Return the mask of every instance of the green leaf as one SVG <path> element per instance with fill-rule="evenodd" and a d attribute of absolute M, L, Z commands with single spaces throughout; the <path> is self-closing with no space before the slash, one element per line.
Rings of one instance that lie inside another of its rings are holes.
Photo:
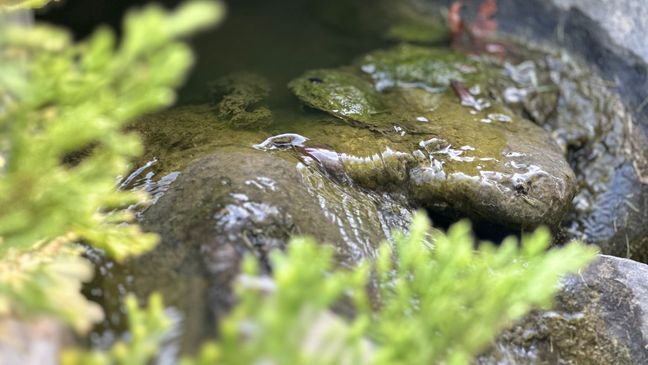
<path fill-rule="evenodd" d="M 190 1 L 171 12 L 154 5 L 130 12 L 125 21 L 122 43 L 108 28 L 100 28 L 85 41 L 74 43 L 70 34 L 63 29 L 38 24 L 27 28 L 14 25 L 5 25 L 0 33 L 0 264 L 0 300 L 5 313 L 14 312 L 22 315 L 53 314 L 66 321 L 79 331 L 84 331 L 99 318 L 95 306 L 84 302 L 79 292 L 80 281 L 89 279 L 91 272 L 87 262 L 79 258 L 78 242 L 89 244 L 120 261 L 150 250 L 158 242 L 155 235 L 143 233 L 135 223 L 133 214 L 124 209 L 131 204 L 143 203 L 148 197 L 136 192 L 117 190 L 115 180 L 129 171 L 131 159 L 143 151 L 138 137 L 124 132 L 124 126 L 138 116 L 170 105 L 175 99 L 174 89 L 180 85 L 192 63 L 192 51 L 179 39 L 213 24 L 223 16 L 223 4 L 209 1 Z M 43 1 L 5 2 L 0 7 L 22 7 L 42 5 Z M 62 271 L 57 262 L 69 262 L 69 271 Z M 70 306 L 61 300 L 70 299 Z"/>

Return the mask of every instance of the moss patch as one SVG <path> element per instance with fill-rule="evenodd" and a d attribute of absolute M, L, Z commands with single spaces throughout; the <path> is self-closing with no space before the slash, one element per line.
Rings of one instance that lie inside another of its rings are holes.
<path fill-rule="evenodd" d="M 218 117 L 233 128 L 246 129 L 259 129 L 272 123 L 272 114 L 269 108 L 264 104 L 264 100 L 269 96 L 270 90 L 270 84 L 266 79 L 258 75 L 250 73 L 243 72 L 225 76 L 211 83 L 210 87 L 213 100 L 216 105 L 215 111 Z"/>

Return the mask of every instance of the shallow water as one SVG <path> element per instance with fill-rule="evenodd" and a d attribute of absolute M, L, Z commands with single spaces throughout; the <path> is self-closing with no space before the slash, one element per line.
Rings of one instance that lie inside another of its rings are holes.
<path fill-rule="evenodd" d="M 193 101 L 204 101 L 206 83 L 226 74 L 243 71 L 257 73 L 267 78 L 270 82 L 272 90 L 270 101 L 272 107 L 297 106 L 296 100 L 287 89 L 288 82 L 305 71 L 314 68 L 333 67 L 342 64 L 370 50 L 386 46 L 386 42 L 377 38 L 360 35 L 345 34 L 323 24 L 317 18 L 312 6 L 313 1 L 293 0 L 266 1 L 261 0 L 228 0 L 228 14 L 224 23 L 217 28 L 194 39 L 192 43 L 197 54 L 197 62 L 186 85 L 181 91 L 181 103 Z"/>

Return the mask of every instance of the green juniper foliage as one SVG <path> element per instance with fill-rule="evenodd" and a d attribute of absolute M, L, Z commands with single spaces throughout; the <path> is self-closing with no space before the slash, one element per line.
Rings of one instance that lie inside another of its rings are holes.
<path fill-rule="evenodd" d="M 78 350 L 71 350 L 64 353 L 62 361 L 62 365 L 148 365 L 151 359 L 156 355 L 167 332 L 171 328 L 170 320 L 166 317 L 161 297 L 155 294 L 150 297 L 147 309 L 140 309 L 134 296 L 126 297 L 126 309 L 129 321 L 129 331 L 130 337 L 129 341 L 117 341 L 107 353 L 98 351 L 86 352 Z"/>
<path fill-rule="evenodd" d="M 85 301 L 79 293 L 80 280 L 87 280 L 91 273 L 90 265 L 79 257 L 78 242 L 84 242 L 102 250 L 119 261 L 153 248 L 156 236 L 142 233 L 137 225 L 129 224 L 134 216 L 123 207 L 144 200 L 144 196 L 116 189 L 116 178 L 128 172 L 128 160 L 141 152 L 139 138 L 123 133 L 124 125 L 136 117 L 168 105 L 174 101 L 174 88 L 180 84 L 192 62 L 190 48 L 176 40 L 213 23 L 222 15 L 222 7 L 214 2 L 196 1 L 187 3 L 171 13 L 156 5 L 129 13 L 125 19 L 123 37 L 119 42 L 109 29 L 101 28 L 84 42 L 74 43 L 66 30 L 44 25 L 29 27 L 8 26 L 0 29 L 0 315 L 12 312 L 19 315 L 54 314 L 82 331 L 101 316 L 98 308 Z"/>
<path fill-rule="evenodd" d="M 52 0 L 0 0 L 0 12 L 3 8 L 11 10 L 20 9 L 39 8 L 44 6 Z"/>
<path fill-rule="evenodd" d="M 364 312 L 371 324 L 367 333 L 380 345 L 373 364 L 466 364 L 496 337 L 499 331 L 534 308 L 545 308 L 550 305 L 561 275 L 576 272 L 590 262 L 596 254 L 595 249 L 579 243 L 574 243 L 547 251 L 551 238 L 548 229 L 538 229 L 534 234 L 524 237 L 521 243 L 513 237 L 507 238 L 499 247 L 483 241 L 478 250 L 474 250 L 474 241 L 467 221 L 453 225 L 446 234 L 434 232 L 428 242 L 429 222 L 420 214 L 414 222 L 409 235 L 397 237 L 395 249 L 383 244 L 376 266 L 380 290 L 381 308 L 377 313 Z"/>
<path fill-rule="evenodd" d="M 308 238 L 294 238 L 289 244 L 287 253 L 275 252 L 272 256 L 273 278 L 259 276 L 258 262 L 251 257 L 244 261 L 242 273 L 236 284 L 239 301 L 227 318 L 220 323 L 219 340 L 205 344 L 196 357 L 182 359 L 181 365 L 215 365 L 289 364 L 318 365 L 467 364 L 494 339 L 498 332 L 534 308 L 548 308 L 562 275 L 578 272 L 596 256 L 595 249 L 576 242 L 547 251 L 550 240 L 548 230 L 540 229 L 519 242 L 514 238 L 507 238 L 500 247 L 484 242 L 475 251 L 469 223 L 461 222 L 451 227 L 447 234 L 431 230 L 427 217 L 418 213 L 408 235 L 398 235 L 393 246 L 387 243 L 381 245 L 379 258 L 350 270 L 335 267 L 333 247 L 319 244 Z M 148 317 L 157 318 L 158 324 L 140 325 L 143 314 L 131 317 L 134 342 L 161 339 L 165 329 L 163 317 L 154 315 L 160 310 L 156 297 Z M 342 318 L 329 309 L 344 298 L 353 304 L 355 314 L 352 319 Z M 378 303 L 371 306 L 367 287 L 378 287 L 373 300 Z M 143 364 L 138 361 L 124 364 Z"/>
<path fill-rule="evenodd" d="M 520 246 L 515 238 L 509 238 L 499 247 L 483 242 L 476 251 L 468 222 L 456 223 L 446 234 L 431 230 L 427 217 L 418 213 L 408 235 L 398 235 L 393 246 L 383 242 L 376 263 L 366 263 L 351 271 L 334 268 L 332 247 L 320 246 L 308 239 L 296 239 L 289 244 L 287 255 L 276 254 L 272 257 L 274 286 L 248 284 L 257 271 L 255 260 L 247 261 L 244 270 L 246 280 L 239 281 L 238 292 L 241 301 L 220 327 L 220 343 L 207 346 L 204 356 L 223 364 L 253 364 L 261 360 L 281 364 L 466 364 L 492 341 L 500 330 L 532 309 L 549 306 L 561 276 L 578 270 L 594 259 L 595 250 L 577 242 L 547 251 L 551 238 L 547 230 L 542 229 L 523 239 Z M 328 309 L 332 303 L 338 302 L 345 293 L 351 296 L 356 313 L 352 321 L 331 321 Z M 365 288 L 370 281 L 370 271 L 376 279 L 378 308 L 373 310 L 369 303 Z M 204 360 L 196 362 L 186 361 L 187 365 L 210 363 Z"/>

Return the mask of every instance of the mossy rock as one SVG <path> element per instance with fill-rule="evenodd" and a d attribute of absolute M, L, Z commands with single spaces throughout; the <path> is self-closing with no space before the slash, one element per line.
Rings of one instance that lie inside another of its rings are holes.
<path fill-rule="evenodd" d="M 449 51 L 411 46 L 400 46 L 389 50 L 374 52 L 360 59 L 356 64 L 338 69 L 309 71 L 289 85 L 297 97 L 307 105 L 329 113 L 351 124 L 389 135 L 394 142 L 390 146 L 365 142 L 375 147 L 373 153 L 353 156 L 348 150 L 340 149 L 346 171 L 353 181 L 367 188 L 403 193 L 419 205 L 449 215 L 465 215 L 477 220 L 496 223 L 510 227 L 532 228 L 541 224 L 556 226 L 568 208 L 576 190 L 574 173 L 565 160 L 560 149 L 548 133 L 533 123 L 518 116 L 504 105 L 487 97 L 474 96 L 478 104 L 471 108 L 463 104 L 448 86 L 452 80 L 462 80 L 467 86 L 487 82 L 489 75 L 499 72 L 490 62 L 481 63 Z"/>
<path fill-rule="evenodd" d="M 120 313 L 120 293 L 124 294 L 123 287 L 144 299 L 154 291 L 163 293 L 166 303 L 180 311 L 183 321 L 182 350 L 192 351 L 213 334 L 217 320 L 227 313 L 235 301 L 232 285 L 244 255 L 252 255 L 260 261 L 262 269 L 269 270 L 268 255 L 270 251 L 284 248 L 290 238 L 296 235 L 314 236 L 323 244 L 333 245 L 338 263 L 351 268 L 362 260 L 375 257 L 377 245 L 390 237 L 390 231 L 409 227 L 412 212 L 407 206 L 395 200 L 348 185 L 338 184 L 292 151 L 261 152 L 250 147 L 229 146 L 212 148 L 211 152 L 189 164 L 140 216 L 140 224 L 144 230 L 160 234 L 161 242 L 154 250 L 123 265 L 111 265 L 94 285 L 103 289 L 102 304 L 108 313 Z"/>
<path fill-rule="evenodd" d="M 629 365 L 648 364 L 648 316 L 646 311 L 648 303 L 648 287 L 644 279 L 648 273 L 648 266 L 629 260 L 606 256 L 602 256 L 582 274 L 567 277 L 563 281 L 552 310 L 536 311 L 528 315 L 498 337 L 492 348 L 479 357 L 475 363 L 482 365 L 500 364 L 539 365 L 547 364 L 566 365 L 606 365 L 610 364 Z"/>
<path fill-rule="evenodd" d="M 213 101 L 216 106 L 215 110 L 219 119 L 226 121 L 231 128 L 246 129 L 260 129 L 272 123 L 272 113 L 265 103 L 270 93 L 270 83 L 263 77 L 252 73 L 242 72 L 228 75 L 210 83 L 210 87 Z"/>

